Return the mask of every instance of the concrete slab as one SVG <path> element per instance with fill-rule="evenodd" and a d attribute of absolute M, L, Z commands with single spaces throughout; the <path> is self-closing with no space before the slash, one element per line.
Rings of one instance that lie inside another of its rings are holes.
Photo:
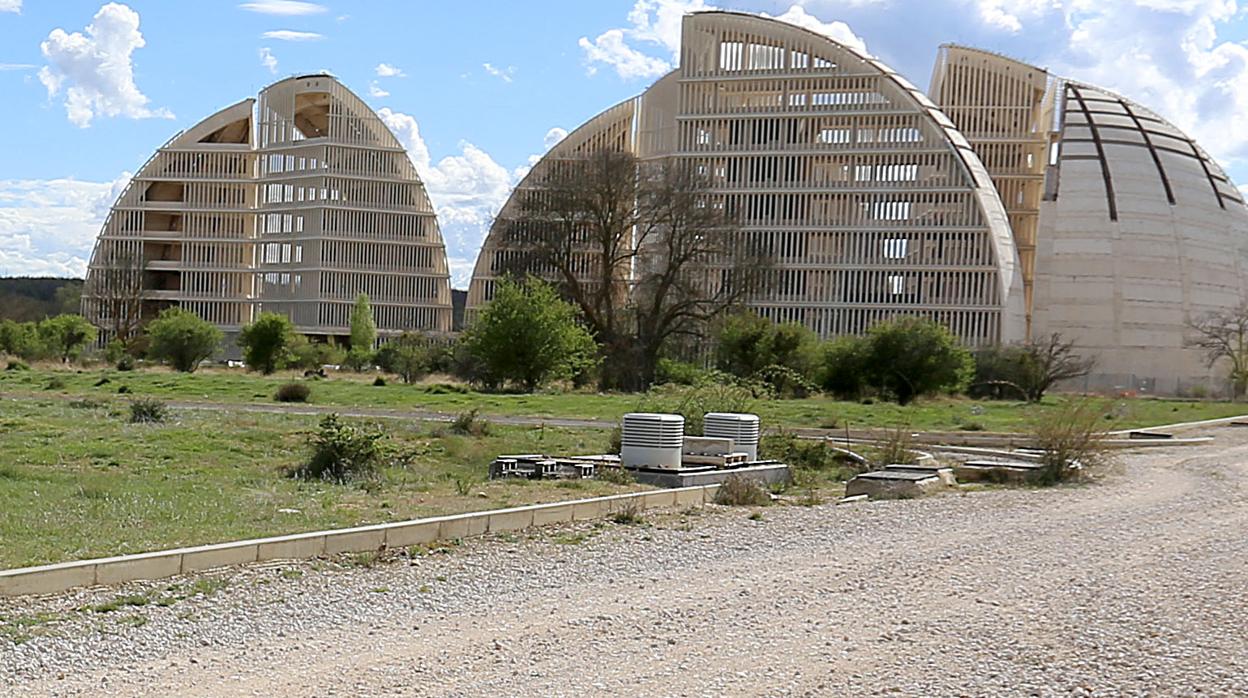
<path fill-rule="evenodd" d="M 487 520 L 487 530 L 492 533 L 520 530 L 531 527 L 534 519 L 532 510 L 527 508 L 506 510 L 489 513 Z"/>
<path fill-rule="evenodd" d="M 533 526 L 541 526 L 556 523 L 569 522 L 573 520 L 574 505 L 560 503 L 537 507 L 533 509 Z"/>
<path fill-rule="evenodd" d="M 182 566 L 181 572 L 185 573 L 241 564 L 257 561 L 258 547 L 256 540 L 239 543 L 230 543 L 181 550 Z"/>
<path fill-rule="evenodd" d="M 371 526 L 332 532 L 325 536 L 325 555 L 333 555 L 342 553 L 376 551 L 382 549 L 385 545 L 385 529 L 381 526 Z"/>
<path fill-rule="evenodd" d="M 419 521 L 391 524 L 385 526 L 385 544 L 387 548 L 401 548 L 434 542 L 439 538 L 440 521 Z"/>
<path fill-rule="evenodd" d="M 319 532 L 310 534 L 299 534 L 263 540 L 257 543 L 257 560 L 262 561 L 284 559 L 308 559 L 325 554 L 325 534 Z"/>
<path fill-rule="evenodd" d="M 612 505 L 611 498 L 601 498 L 603 499 L 586 500 L 578 501 L 573 504 L 573 520 L 578 521 L 602 518 L 610 513 Z"/>
<path fill-rule="evenodd" d="M 1043 464 L 1017 461 L 1008 462 L 986 461 L 971 461 L 954 466 L 954 473 L 958 481 L 966 483 L 973 482 L 984 482 L 1022 484 L 1037 482 L 1045 476 Z"/>
<path fill-rule="evenodd" d="M 846 484 L 845 497 L 853 497 L 859 495 L 866 495 L 871 499 L 893 499 L 914 498 L 929 494 L 942 488 L 940 480 L 936 475 L 924 472 L 900 471 L 876 471 L 861 474 Z"/>
<path fill-rule="evenodd" d="M 51 594 L 78 587 L 95 585 L 95 564 L 71 563 L 60 564 L 0 572 L 0 595 Z"/>
<path fill-rule="evenodd" d="M 958 484 L 952 467 L 940 465 L 933 463 L 909 464 L 891 464 L 883 466 L 885 471 L 913 472 L 927 473 L 935 476 L 940 479 L 942 486 L 949 487 L 954 487 Z"/>
<path fill-rule="evenodd" d="M 768 463 L 759 465 L 736 468 L 703 468 L 661 471 L 657 470 L 645 470 L 633 471 L 634 476 L 639 483 L 660 487 L 677 488 L 720 484 L 733 475 L 759 480 L 767 485 L 775 483 L 787 483 L 791 481 L 791 472 L 787 465 L 779 463 Z"/>
<path fill-rule="evenodd" d="M 675 490 L 675 501 L 674 506 L 682 508 L 693 507 L 701 507 L 705 502 L 705 496 L 701 487 L 694 487 Z"/>
<path fill-rule="evenodd" d="M 181 571 L 182 555 L 159 552 L 154 553 L 106 559 L 96 562 L 96 570 L 95 583 L 109 585 L 138 580 L 158 579 L 178 575 Z"/>
<path fill-rule="evenodd" d="M 644 505 L 647 509 L 672 507 L 676 505 L 676 494 L 671 490 L 662 490 L 655 492 L 647 492 L 642 497 Z"/>
<path fill-rule="evenodd" d="M 438 539 L 451 540 L 483 535 L 488 529 L 488 513 L 477 513 L 445 517 L 439 520 L 439 530 Z"/>

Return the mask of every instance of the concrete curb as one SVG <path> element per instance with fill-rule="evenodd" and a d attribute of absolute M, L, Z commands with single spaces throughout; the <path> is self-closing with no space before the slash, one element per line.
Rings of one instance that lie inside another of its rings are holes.
<path fill-rule="evenodd" d="M 436 517 L 343 529 L 312 532 L 8 570 L 0 570 L 0 596 L 56 594 L 77 587 L 120 584 L 128 581 L 151 580 L 216 568 L 281 559 L 297 560 L 350 552 L 365 552 L 522 529 L 550 524 L 604 518 L 621 511 L 677 507 L 699 507 L 712 502 L 719 484 L 643 492 Z"/>

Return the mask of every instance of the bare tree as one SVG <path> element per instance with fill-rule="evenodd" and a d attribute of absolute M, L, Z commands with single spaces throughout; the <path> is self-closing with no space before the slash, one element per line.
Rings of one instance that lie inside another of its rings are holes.
<path fill-rule="evenodd" d="M 765 275 L 765 257 L 740 244 L 737 227 L 710 191 L 705 179 L 683 164 L 642 164 L 632 154 L 603 150 L 587 156 L 549 163 L 537 186 L 522 195 L 519 214 L 504 228 L 507 247 L 518 252 L 503 271 L 518 275 L 533 274 L 554 280 L 562 294 L 577 306 L 604 353 L 602 387 L 635 389 L 651 383 L 658 357 L 665 344 L 677 337 L 696 334 L 705 321 L 747 297 Z"/>
<path fill-rule="evenodd" d="M 142 257 L 138 253 L 112 245 L 103 264 L 97 265 L 91 270 L 83 295 L 84 312 L 93 323 L 105 322 L 111 337 L 126 342 L 138 331 L 142 320 L 142 302 L 144 274 Z"/>
<path fill-rule="evenodd" d="M 1065 341 L 1060 333 L 1053 333 L 1047 337 L 1030 340 L 1024 343 L 1005 346 L 989 347 L 978 352 L 976 356 L 976 376 L 971 388 L 978 388 L 981 393 L 994 394 L 999 398 L 1005 388 L 1030 402 L 1039 402 L 1052 386 L 1062 381 L 1083 377 L 1092 370 L 1096 362 L 1094 357 L 1084 357 L 1076 353 L 1073 341 Z"/>
<path fill-rule="evenodd" d="M 1187 321 L 1189 333 L 1184 345 L 1204 350 L 1208 366 L 1212 367 L 1224 358 L 1230 364 L 1229 377 L 1231 382 L 1233 398 L 1237 399 L 1243 396 L 1248 386 L 1248 302 L 1243 302 L 1232 310 L 1210 312 L 1196 319 Z"/>

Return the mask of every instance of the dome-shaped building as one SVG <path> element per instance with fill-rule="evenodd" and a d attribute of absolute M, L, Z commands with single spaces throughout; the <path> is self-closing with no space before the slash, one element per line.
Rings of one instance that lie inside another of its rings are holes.
<path fill-rule="evenodd" d="M 111 209 L 93 251 L 83 295 L 83 314 L 97 324 L 105 337 L 127 336 L 165 307 L 184 307 L 233 335 L 264 310 L 286 314 L 302 334 L 329 337 L 348 335 L 350 311 L 358 293 L 368 294 L 379 331 L 386 335 L 410 329 L 448 332 L 452 328 L 449 275 L 442 237 L 426 191 L 403 147 L 369 107 L 332 76 L 310 75 L 282 80 L 264 89 L 258 97 L 229 106 L 170 139 L 141 167 Z"/>
<path fill-rule="evenodd" d="M 520 207 L 516 201 L 539 188 L 545 169 L 598 148 L 618 148 L 645 160 L 672 159 L 708 176 L 714 203 L 735 214 L 744 244 L 768 252 L 773 263 L 766 289 L 748 302 L 757 313 L 778 322 L 800 322 L 824 337 L 862 333 L 878 321 L 900 315 L 921 315 L 942 322 L 971 346 L 1023 338 L 1024 303 L 1018 257 L 1005 212 L 986 169 L 965 139 L 929 98 L 882 63 L 823 35 L 777 20 L 730 12 L 702 12 L 683 17 L 680 67 L 636 98 L 612 108 L 575 131 L 533 168 L 493 225 L 475 268 L 469 295 L 469 311 L 490 300 L 493 282 L 504 268 L 514 271 L 514 250 L 503 233 Z M 536 268 L 524 270 L 551 279 L 551 270 Z"/>
<path fill-rule="evenodd" d="M 1221 388 L 1221 377 L 1209 368 L 1201 351 L 1184 345 L 1189 323 L 1205 314 L 1237 307 L 1248 291 L 1245 261 L 1248 250 L 1248 207 L 1221 168 L 1192 139 L 1156 113 L 1108 90 L 1050 76 L 1046 70 L 995 54 L 965 47 L 943 46 L 934 75 L 932 95 L 969 138 L 994 177 L 1011 218 L 1017 246 L 1023 254 L 1031 335 L 1041 337 L 1058 332 L 1098 363 L 1085 386 L 1176 393 L 1197 385 Z"/>

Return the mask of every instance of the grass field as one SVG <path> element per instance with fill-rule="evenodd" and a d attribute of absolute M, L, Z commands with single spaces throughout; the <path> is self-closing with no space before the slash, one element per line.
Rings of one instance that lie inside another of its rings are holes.
<path fill-rule="evenodd" d="M 639 395 L 590 393 L 486 394 L 443 383 L 403 384 L 392 379 L 384 386 L 374 386 L 372 374 L 335 373 L 330 379 L 313 381 L 310 403 L 324 406 L 391 408 L 456 413 L 476 408 L 486 415 L 516 415 L 597 419 L 613 422 L 643 403 Z M 113 370 L 40 367 L 29 371 L 0 371 L 0 393 L 45 397 L 52 395 L 118 399 L 123 385 L 130 396 L 158 397 L 166 400 L 274 404 L 273 395 L 280 384 L 301 378 L 291 373 L 266 377 L 236 369 L 204 369 L 194 374 L 178 374 L 160 368 L 121 373 Z M 954 430 L 1023 431 L 1043 411 L 1058 403 L 1055 397 L 1035 406 L 1006 401 L 975 401 L 959 398 L 925 399 L 905 408 L 889 403 L 862 404 L 819 397 L 802 400 L 759 400 L 750 408 L 760 414 L 768 427 L 885 427 L 903 425 L 922 430 Z M 1131 428 L 1236 415 L 1248 412 L 1248 406 L 1224 402 L 1102 398 L 1103 408 L 1118 428 Z"/>
<path fill-rule="evenodd" d="M 0 569 L 248 538 L 609 494 L 637 488 L 595 481 L 560 482 L 516 480 L 484 481 L 489 461 L 505 452 L 602 452 L 608 436 L 601 431 L 493 426 L 484 437 L 448 435 L 427 425 L 385 421 L 393 457 L 378 480 L 345 485 L 300 482 L 285 475 L 288 468 L 306 459 L 318 418 L 298 415 L 228 414 L 177 410 L 165 424 L 129 424 L 126 406 L 25 399 L 4 402 L 0 418 Z"/>

